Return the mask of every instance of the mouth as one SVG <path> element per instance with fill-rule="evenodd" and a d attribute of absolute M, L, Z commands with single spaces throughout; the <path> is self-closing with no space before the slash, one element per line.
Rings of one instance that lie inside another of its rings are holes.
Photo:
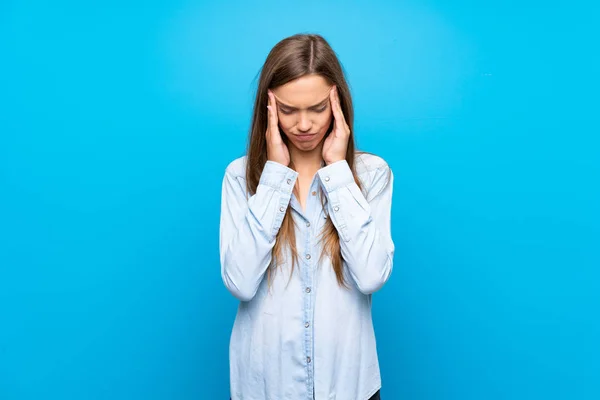
<path fill-rule="evenodd" d="M 297 134 L 299 135 L 294 135 L 294 137 L 301 141 L 306 141 L 310 140 L 316 136 L 316 134 Z"/>

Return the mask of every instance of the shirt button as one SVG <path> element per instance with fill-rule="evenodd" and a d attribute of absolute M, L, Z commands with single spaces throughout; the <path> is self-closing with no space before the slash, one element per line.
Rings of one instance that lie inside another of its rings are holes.
<path fill-rule="evenodd" d="M 285 210 L 285 209 L 283 206 L 279 208 L 280 213 L 281 212 L 284 212 Z"/>
<path fill-rule="evenodd" d="M 313 191 L 312 194 L 314 196 L 316 196 L 317 192 L 315 191 Z"/>
<path fill-rule="evenodd" d="M 309 328 L 310 327 L 310 323 L 308 322 L 305 323 L 305 328 Z"/>
<path fill-rule="evenodd" d="M 335 206 L 334 209 L 335 212 L 339 211 L 339 207 L 337 206 Z"/>
<path fill-rule="evenodd" d="M 307 363 L 311 363 L 311 357 L 307 357 Z"/>
<path fill-rule="evenodd" d="M 287 179 L 287 184 L 291 184 L 291 179 Z"/>
<path fill-rule="evenodd" d="M 306 225 L 306 227 L 310 227 L 310 222 L 307 222 Z"/>
<path fill-rule="evenodd" d="M 311 255 L 310 254 L 306 254 L 306 256 L 305 256 L 307 260 L 310 260 L 311 259 Z"/>
<path fill-rule="evenodd" d="M 311 292 L 311 288 L 309 287 L 308 287 L 305 289 L 306 293 L 310 293 Z"/>
<path fill-rule="evenodd" d="M 327 178 L 326 176 L 324 180 L 327 182 L 331 181 L 330 180 L 330 179 L 327 175 Z"/>

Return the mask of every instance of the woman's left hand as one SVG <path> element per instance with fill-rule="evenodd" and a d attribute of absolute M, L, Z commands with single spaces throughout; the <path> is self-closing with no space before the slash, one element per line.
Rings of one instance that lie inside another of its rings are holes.
<path fill-rule="evenodd" d="M 331 132 L 324 142 L 322 155 L 324 160 L 327 165 L 346 159 L 346 155 L 350 133 L 350 128 L 346 122 L 342 111 L 336 85 L 331 89 L 329 98 L 334 120 L 333 128 Z"/>

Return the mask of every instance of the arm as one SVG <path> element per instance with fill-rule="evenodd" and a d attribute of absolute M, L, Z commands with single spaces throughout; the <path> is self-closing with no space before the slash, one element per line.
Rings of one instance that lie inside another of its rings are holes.
<path fill-rule="evenodd" d="M 393 182 L 393 175 L 391 169 L 384 163 L 375 170 L 373 181 L 366 199 L 356 183 L 346 160 L 342 160 L 333 163 L 319 170 L 319 177 L 327 198 L 327 210 L 340 236 L 340 244 L 342 256 L 348 267 L 351 276 L 362 293 L 369 294 L 379 290 L 388 279 L 392 270 L 394 250 L 394 244 L 391 237 L 391 205 Z"/>
<path fill-rule="evenodd" d="M 226 287 L 235 297 L 242 301 L 248 301 L 253 298 L 271 261 L 271 252 L 290 200 L 292 191 L 297 178 L 297 172 L 276 162 L 266 161 L 256 193 L 248 199 L 246 197 L 245 180 L 237 178 L 228 169 L 223 180 L 220 227 L 220 248 L 221 276 Z"/>

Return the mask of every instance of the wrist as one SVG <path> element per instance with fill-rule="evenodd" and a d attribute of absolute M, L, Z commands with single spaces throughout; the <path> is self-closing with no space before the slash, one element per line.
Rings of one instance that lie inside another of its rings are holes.
<path fill-rule="evenodd" d="M 282 159 L 278 159 L 273 157 L 269 157 L 268 155 L 267 160 L 269 161 L 277 163 L 282 165 L 286 167 L 289 167 L 289 160 Z"/>
<path fill-rule="evenodd" d="M 342 157 L 340 158 L 326 159 L 324 160 L 326 165 L 330 165 L 340 161 L 345 160 L 346 159 Z"/>

